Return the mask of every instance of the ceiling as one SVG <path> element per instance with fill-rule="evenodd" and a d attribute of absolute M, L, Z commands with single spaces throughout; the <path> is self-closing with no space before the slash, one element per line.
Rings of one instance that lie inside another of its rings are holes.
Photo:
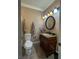
<path fill-rule="evenodd" d="M 21 0 L 21 6 L 27 7 L 30 8 L 41 11 L 44 11 L 47 7 L 48 9 L 48 5 L 49 6 L 56 0 Z"/>

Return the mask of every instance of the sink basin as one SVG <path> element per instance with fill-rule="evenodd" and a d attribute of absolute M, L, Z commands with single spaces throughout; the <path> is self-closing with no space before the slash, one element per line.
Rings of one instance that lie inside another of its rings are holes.
<path fill-rule="evenodd" d="M 56 37 L 56 35 L 54 35 L 47 33 L 42 33 L 40 34 L 46 37 Z"/>

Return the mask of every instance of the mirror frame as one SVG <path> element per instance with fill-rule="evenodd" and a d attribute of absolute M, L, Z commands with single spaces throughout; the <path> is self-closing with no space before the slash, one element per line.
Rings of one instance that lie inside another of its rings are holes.
<path fill-rule="evenodd" d="M 52 16 L 50 16 L 46 19 L 45 24 L 45 25 L 48 30 L 52 30 L 55 26 L 55 22 L 56 22 L 54 17 Z M 47 22 L 50 17 L 51 17 L 54 22 L 54 23 L 51 28 L 47 27 Z"/>

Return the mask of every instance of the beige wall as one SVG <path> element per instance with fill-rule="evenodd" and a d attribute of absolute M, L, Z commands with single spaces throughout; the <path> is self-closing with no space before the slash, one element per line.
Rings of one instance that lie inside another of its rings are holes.
<path fill-rule="evenodd" d="M 21 15 L 23 19 L 21 20 L 25 20 L 24 21 L 25 24 L 24 31 L 27 33 L 31 31 L 31 25 L 33 21 L 40 21 L 39 22 L 41 24 L 42 21 L 41 16 L 41 12 L 39 11 L 28 8 L 24 7 L 21 7 Z M 37 25 L 37 27 L 40 26 L 40 25 Z M 38 23 L 38 22 L 37 22 L 37 23 Z"/>

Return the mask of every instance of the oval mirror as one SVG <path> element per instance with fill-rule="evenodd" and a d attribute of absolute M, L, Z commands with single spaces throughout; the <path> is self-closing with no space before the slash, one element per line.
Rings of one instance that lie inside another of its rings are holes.
<path fill-rule="evenodd" d="M 55 24 L 55 20 L 53 16 L 49 16 L 46 20 L 45 23 L 46 27 L 48 30 L 52 30 L 54 28 Z"/>

